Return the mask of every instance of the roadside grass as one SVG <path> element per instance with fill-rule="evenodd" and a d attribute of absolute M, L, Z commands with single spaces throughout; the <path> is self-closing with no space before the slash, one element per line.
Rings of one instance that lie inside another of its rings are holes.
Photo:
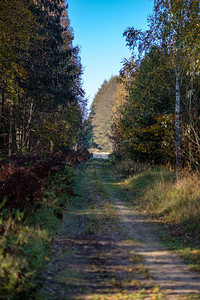
<path fill-rule="evenodd" d="M 44 193 L 44 197 L 37 208 L 25 208 L 24 211 L 9 211 L 5 209 L 1 210 L 0 217 L 0 291 L 0 299 L 35 299 L 36 287 L 36 278 L 39 272 L 49 260 L 50 248 L 50 243 L 57 229 L 63 214 L 69 204 L 69 186 L 64 187 L 64 182 L 69 175 L 69 167 L 67 167 L 64 172 L 56 174 L 49 184 L 49 186 Z M 71 184 L 73 179 L 72 177 Z"/>
<path fill-rule="evenodd" d="M 145 289 L 138 292 L 130 292 L 126 290 L 121 290 L 123 291 L 112 294 L 108 295 L 110 294 L 105 295 L 105 294 L 92 295 L 91 297 L 89 296 L 86 298 L 89 300 L 89 299 L 94 300 L 130 300 L 134 299 L 141 300 L 145 299 L 154 300 L 161 300 L 163 299 L 163 295 L 162 294 L 156 286 L 155 288 L 149 289 L 148 292 Z M 134 285 L 136 286 L 141 283 L 137 283 L 135 280 Z M 78 300 L 85 299 L 81 297 L 80 297 L 76 299 Z"/>
<path fill-rule="evenodd" d="M 121 179 L 119 184 L 129 193 L 129 204 L 135 208 L 140 210 L 154 218 L 162 225 L 159 229 L 162 239 L 165 241 L 169 248 L 178 252 L 190 266 L 192 270 L 200 272 L 200 246 L 199 242 L 200 236 L 200 178 L 198 174 L 190 174 L 185 172 L 178 178 L 175 173 L 165 168 L 159 167 L 133 175 L 126 179 Z"/>

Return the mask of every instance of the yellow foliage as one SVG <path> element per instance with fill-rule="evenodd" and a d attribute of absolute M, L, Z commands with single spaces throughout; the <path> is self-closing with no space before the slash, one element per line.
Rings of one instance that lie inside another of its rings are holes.
<path fill-rule="evenodd" d="M 121 105 L 126 101 L 127 91 L 124 84 L 121 82 L 120 82 L 117 87 L 117 90 L 114 96 L 115 98 L 115 104 L 113 108 L 114 117 L 116 117 L 118 114 L 118 110 Z"/>

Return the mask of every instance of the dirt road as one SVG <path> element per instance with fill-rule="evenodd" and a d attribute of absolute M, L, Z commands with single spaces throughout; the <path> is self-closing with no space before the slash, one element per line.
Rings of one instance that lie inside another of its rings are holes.
<path fill-rule="evenodd" d="M 110 172 L 110 167 L 107 161 L 99 159 L 93 159 L 78 171 L 78 178 L 76 186 L 77 193 L 81 197 L 75 198 L 64 219 L 58 234 L 52 244 L 52 253 L 49 264 L 42 274 L 39 279 L 42 287 L 38 293 L 37 299 L 74 299 L 111 300 L 128 299 L 200 299 L 200 277 L 196 274 L 192 273 L 179 257 L 168 251 L 159 238 L 156 227 L 153 223 L 126 205 L 126 192 L 122 190 Z"/>
<path fill-rule="evenodd" d="M 108 159 L 108 157 L 110 153 L 106 152 L 94 152 L 93 154 L 93 158 Z"/>

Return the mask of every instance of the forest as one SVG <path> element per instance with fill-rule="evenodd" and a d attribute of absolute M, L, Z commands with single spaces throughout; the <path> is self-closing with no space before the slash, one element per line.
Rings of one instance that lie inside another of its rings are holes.
<path fill-rule="evenodd" d="M 124 29 L 124 40 L 131 53 L 129 58 L 125 58 L 119 74 L 104 80 L 93 99 L 91 110 L 88 116 L 88 103 L 83 86 L 83 69 L 79 47 L 74 45 L 74 34 L 68 11 L 68 0 L 6 0 L 0 2 L 0 237 L 0 299 L 106 299 L 169 299 L 170 293 L 164 288 L 172 282 L 159 283 L 156 275 L 152 278 L 146 248 L 152 253 L 158 251 L 155 237 L 151 230 L 152 222 L 159 226 L 159 235 L 166 245 L 160 248 L 180 255 L 191 268 L 185 271 L 188 276 L 188 293 L 183 294 L 184 299 L 200 299 L 187 297 L 200 295 L 199 277 L 200 265 L 200 112 L 200 0 L 154 0 L 153 12 L 148 18 L 148 28 L 145 32 L 132 26 Z M 92 158 L 92 152 L 110 152 L 107 160 Z M 165 263 L 156 258 L 155 269 L 165 269 Z M 178 260 L 169 270 L 180 267 L 180 282 L 183 275 Z M 179 290 L 177 285 L 173 294 L 179 299 Z M 177 280 L 172 273 L 174 284 L 178 285 Z M 196 284 L 192 288 L 192 279 Z M 146 217 L 152 220 L 143 221 Z"/>
<path fill-rule="evenodd" d="M 200 72 L 199 17 L 199 1 L 154 1 L 154 11 L 148 20 L 149 29 L 145 31 L 132 27 L 127 28 L 123 35 L 132 54 L 130 58 L 124 60 L 117 83 L 116 90 L 110 88 L 110 96 L 107 92 L 114 78 L 108 82 L 104 82 L 94 99 L 91 115 L 93 119 L 94 133 L 94 141 L 98 145 L 98 136 L 102 135 L 102 127 L 111 138 L 113 150 L 121 157 L 127 157 L 131 159 L 162 164 L 169 164 L 180 169 L 185 167 L 196 169 L 199 165 L 200 144 L 199 104 L 200 87 L 199 76 Z M 106 146 L 108 143 L 105 137 Z M 112 122 L 112 131 L 110 128 Z"/>
<path fill-rule="evenodd" d="M 1 79 L 0 83 L 1 93 L 1 123 L 0 136 L 1 140 L 0 147 L 1 154 L 6 155 L 11 155 L 15 153 L 32 152 L 36 151 L 45 152 L 52 152 L 64 147 L 71 149 L 77 145 L 80 133 L 86 105 L 81 79 L 82 71 L 78 48 L 72 45 L 73 35 L 66 9 L 64 1 L 8 1 L 1 2 L 1 19 L 0 33 L 1 53 L 0 61 Z"/>
<path fill-rule="evenodd" d="M 156 0 L 154 4 L 154 13 L 148 18 L 149 29 L 144 32 L 133 27 L 128 28 L 123 32 L 128 46 L 132 52 L 132 56 L 124 61 L 124 65 L 120 73 L 120 77 L 117 94 L 121 93 L 121 103 L 115 114 L 115 120 L 112 127 L 112 138 L 116 153 L 121 156 L 125 156 L 143 161 L 151 161 L 160 164 L 170 164 L 178 169 L 185 167 L 198 170 L 200 150 L 199 145 L 200 139 L 199 125 L 200 73 L 200 48 L 199 39 L 200 35 L 199 16 L 199 1 L 164 1 Z"/>
<path fill-rule="evenodd" d="M 77 164 L 82 162 L 90 156 L 87 148 L 86 125 L 85 127 L 87 101 L 82 86 L 82 68 L 78 47 L 73 45 L 73 31 L 69 20 L 67 6 L 64 0 L 43 1 L 27 0 L 6 0 L 0 2 L 0 146 L 0 287 L 0 299 L 22 299 L 22 293 L 26 298 L 25 291 L 29 291 L 33 288 L 35 275 L 44 263 L 44 253 L 47 249 L 49 238 L 55 231 L 58 223 L 67 207 L 67 199 L 74 193 L 72 185 L 74 176 L 73 171 Z"/>

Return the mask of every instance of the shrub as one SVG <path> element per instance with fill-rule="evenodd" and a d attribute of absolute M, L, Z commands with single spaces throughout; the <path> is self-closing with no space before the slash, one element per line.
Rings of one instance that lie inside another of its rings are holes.
<path fill-rule="evenodd" d="M 6 199 L 5 206 L 11 210 L 14 209 L 18 209 L 23 210 L 26 206 L 39 207 L 47 181 L 61 171 L 65 171 L 65 185 L 70 185 L 72 179 L 71 168 L 68 166 L 74 167 L 81 162 L 82 162 L 90 157 L 90 153 L 86 150 L 83 150 L 67 152 L 54 155 L 50 155 L 44 158 L 37 155 L 16 155 L 5 157 L 0 163 L 0 203 L 4 203 L 4 199 Z M 73 189 L 68 187 L 68 194 L 73 194 Z"/>
<path fill-rule="evenodd" d="M 22 209 L 29 204 L 33 204 L 35 198 L 41 199 L 42 195 L 43 188 L 42 187 L 43 183 L 41 179 L 38 178 L 36 174 L 34 174 L 30 169 L 26 169 L 21 167 L 19 168 L 15 168 L 11 176 L 6 178 L 6 180 L 0 182 L 0 198 L 2 202 L 4 198 L 7 198 L 6 204 L 6 208 L 7 207 Z"/>

